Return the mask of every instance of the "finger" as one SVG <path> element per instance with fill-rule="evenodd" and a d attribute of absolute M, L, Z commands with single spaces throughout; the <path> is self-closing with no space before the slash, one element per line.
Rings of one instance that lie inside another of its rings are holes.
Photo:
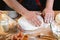
<path fill-rule="evenodd" d="M 50 22 L 52 22 L 53 18 L 52 20 L 52 16 L 50 16 Z"/>
<path fill-rule="evenodd" d="M 46 17 L 44 17 L 44 21 L 46 24 Z"/>
<path fill-rule="evenodd" d="M 53 22 L 54 18 L 54 14 L 52 17 L 51 15 L 51 22 Z"/>
<path fill-rule="evenodd" d="M 48 15 L 51 13 L 47 13 L 46 17 L 47 19 L 46 18 L 47 22 L 48 23 L 49 23 L 51 19 L 51 15 Z"/>
<path fill-rule="evenodd" d="M 54 18 L 51 13 L 50 17 L 50 21 L 51 23 L 54 19 Z"/>
<path fill-rule="evenodd" d="M 47 23 L 47 19 L 44 11 L 43 12 L 44 18 L 44 22 Z"/>
<path fill-rule="evenodd" d="M 50 19 L 48 14 L 47 16 L 46 14 L 46 22 L 49 23 L 49 19 Z"/>
<path fill-rule="evenodd" d="M 52 18 L 53 20 L 51 21 L 54 21 L 54 14 Z"/>
<path fill-rule="evenodd" d="M 20 27 L 22 26 L 19 25 L 17 26 L 20 31 L 23 32 L 25 31 Z"/>
<path fill-rule="evenodd" d="M 48 19 L 45 14 L 44 20 L 45 18 L 45 23 L 47 23 L 47 19 Z"/>
<path fill-rule="evenodd" d="M 44 18 L 45 14 L 46 13 L 42 12 L 41 16 Z"/>
<path fill-rule="evenodd" d="M 53 16 L 49 15 L 48 14 L 49 18 L 48 16 L 49 22 L 47 23 L 50 23 L 52 19 L 50 18 Z"/>
<path fill-rule="evenodd" d="M 38 19 L 36 18 L 33 19 L 35 20 L 32 20 L 36 26 L 40 26 L 40 23 Z"/>
<path fill-rule="evenodd" d="M 39 19 L 35 18 L 35 20 L 39 27 L 41 24 L 41 23 Z"/>
<path fill-rule="evenodd" d="M 33 19 L 35 20 L 32 19 L 33 24 L 37 27 L 38 26 L 39 26 L 35 18 Z"/>
<path fill-rule="evenodd" d="M 38 25 L 35 20 L 35 18 L 33 21 L 33 18 L 31 22 L 33 23 L 33 25 L 37 26 Z"/>
<path fill-rule="evenodd" d="M 53 22 L 54 19 L 54 15 L 53 13 L 52 20 Z"/>

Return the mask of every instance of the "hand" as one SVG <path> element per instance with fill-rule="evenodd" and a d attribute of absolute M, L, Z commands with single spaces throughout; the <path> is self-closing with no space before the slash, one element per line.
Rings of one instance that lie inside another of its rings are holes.
<path fill-rule="evenodd" d="M 41 22 L 38 20 L 36 12 L 32 11 L 29 11 L 29 12 L 23 15 L 27 20 L 36 26 L 40 26 Z"/>
<path fill-rule="evenodd" d="M 44 9 L 43 12 L 44 18 L 46 23 L 52 22 L 54 19 L 54 11 L 51 9 Z"/>

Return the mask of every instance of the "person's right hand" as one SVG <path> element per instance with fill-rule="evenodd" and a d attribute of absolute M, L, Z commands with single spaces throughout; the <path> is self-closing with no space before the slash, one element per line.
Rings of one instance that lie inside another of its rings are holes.
<path fill-rule="evenodd" d="M 38 20 L 36 12 L 33 11 L 29 11 L 29 12 L 23 15 L 26 19 L 36 26 L 40 26 L 41 22 Z"/>

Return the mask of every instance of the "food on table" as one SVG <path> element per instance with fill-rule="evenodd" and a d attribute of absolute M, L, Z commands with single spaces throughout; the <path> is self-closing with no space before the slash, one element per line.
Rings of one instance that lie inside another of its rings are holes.
<path fill-rule="evenodd" d="M 0 18 L 0 31 L 3 31 L 0 33 L 5 34 L 5 31 L 7 31 L 11 28 L 14 28 L 16 25 L 17 24 L 16 21 L 15 21 L 8 16 L 2 12 L 1 11 Z"/>
<path fill-rule="evenodd" d="M 11 36 L 14 34 L 7 34 L 5 37 L 6 40 L 11 40 Z"/>
<path fill-rule="evenodd" d="M 20 32 L 17 34 L 12 36 L 12 40 L 28 40 L 28 35 L 25 35 L 21 32 Z"/>
<path fill-rule="evenodd" d="M 0 35 L 6 35 L 8 33 L 5 33 L 3 28 L 0 24 Z"/>
<path fill-rule="evenodd" d="M 0 12 L 1 13 L 0 16 L 0 35 L 2 35 L 5 34 L 3 35 L 8 34 L 4 32 L 5 30 L 4 29 L 6 28 L 3 28 L 5 24 L 6 27 L 6 25 L 5 21 L 2 20 L 4 20 L 2 16 L 2 12 Z M 2 27 L 2 25 L 3 25 L 3 26 Z"/>
<path fill-rule="evenodd" d="M 52 30 L 55 36 L 58 38 L 60 37 L 60 26 L 57 22 L 53 22 L 52 25 Z"/>
<path fill-rule="evenodd" d="M 51 24 L 53 24 L 52 29 L 54 34 L 56 34 L 58 39 L 60 40 L 60 13 L 58 13 L 59 14 L 56 14 L 55 18 L 55 22 Z"/>
<path fill-rule="evenodd" d="M 23 39 L 21 40 L 28 40 L 28 35 L 24 35 Z"/>
<path fill-rule="evenodd" d="M 59 25 L 60 23 L 60 13 L 58 13 L 55 18 L 55 20 Z"/>

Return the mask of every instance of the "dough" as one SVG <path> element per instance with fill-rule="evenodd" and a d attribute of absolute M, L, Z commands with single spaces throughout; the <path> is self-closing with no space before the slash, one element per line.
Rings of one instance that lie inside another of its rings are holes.
<path fill-rule="evenodd" d="M 18 21 L 19 25 L 23 28 L 21 29 L 28 30 L 35 30 L 41 27 L 38 27 L 37 27 L 30 23 L 25 17 L 21 17 Z M 37 18 L 42 22 L 41 26 L 42 26 L 43 22 L 43 18 L 41 16 L 37 15 Z"/>
<path fill-rule="evenodd" d="M 59 26 L 56 22 L 52 22 L 51 26 L 52 24 L 52 29 L 53 33 L 57 35 L 59 38 L 60 36 L 60 24 Z"/>
<path fill-rule="evenodd" d="M 54 25 L 53 31 L 58 37 L 60 40 L 60 13 L 58 13 L 55 18 L 56 23 Z"/>
<path fill-rule="evenodd" d="M 60 13 L 58 13 L 55 18 L 55 20 L 59 25 L 60 23 Z"/>

